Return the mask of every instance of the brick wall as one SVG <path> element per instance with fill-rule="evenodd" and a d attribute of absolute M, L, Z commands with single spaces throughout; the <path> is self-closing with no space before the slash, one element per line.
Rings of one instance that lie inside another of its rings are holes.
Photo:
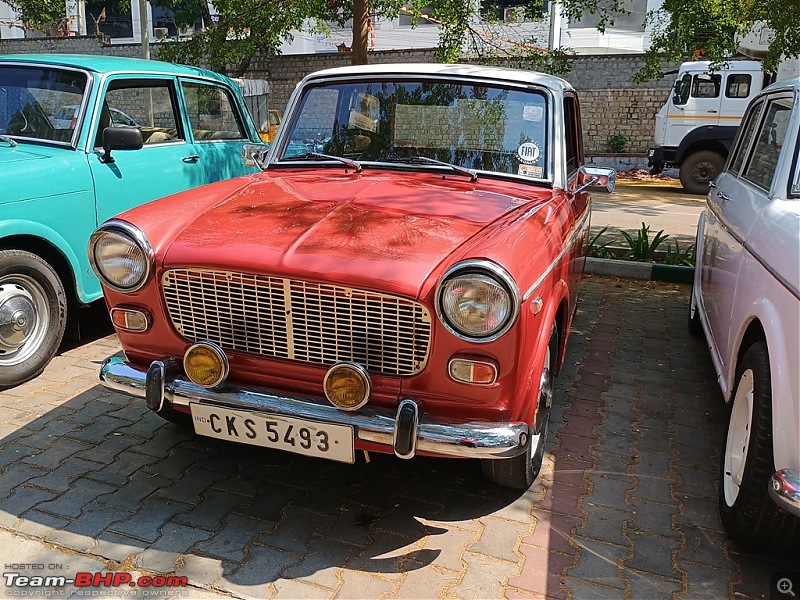
<path fill-rule="evenodd" d="M 644 153 L 653 140 L 653 117 L 668 96 L 672 80 L 671 76 L 655 82 L 634 85 L 629 78 L 642 66 L 641 57 L 636 55 L 576 56 L 572 61 L 572 71 L 564 77 L 580 92 L 586 154 L 607 154 L 606 140 L 614 133 L 622 133 L 628 140 L 627 152 Z M 270 107 L 282 109 L 299 80 L 307 74 L 321 69 L 349 65 L 350 54 L 315 54 L 254 58 L 245 77 L 270 81 Z M 7 54 L 47 52 L 98 54 L 137 57 L 141 57 L 141 45 L 135 44 L 103 45 L 95 36 L 66 38 L 33 38 L 0 40 L 0 53 Z M 383 64 L 406 62 L 433 62 L 433 50 L 408 50 L 370 53 L 370 63 Z M 151 55 L 156 59 L 159 44 L 151 44 Z"/>

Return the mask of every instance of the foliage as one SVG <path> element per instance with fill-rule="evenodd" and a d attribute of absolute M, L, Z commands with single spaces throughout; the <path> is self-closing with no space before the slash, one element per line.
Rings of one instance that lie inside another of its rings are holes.
<path fill-rule="evenodd" d="M 64 0 L 7 0 L 7 3 L 20 14 L 20 19 L 27 28 L 45 30 L 56 26 L 60 23 L 65 20 L 66 13 Z"/>
<path fill-rule="evenodd" d="M 694 243 L 690 244 L 687 248 L 681 249 L 678 240 L 674 240 L 674 248 L 668 241 L 666 253 L 664 259 L 664 263 L 668 265 L 677 265 L 694 266 L 695 260 L 695 247 Z"/>
<path fill-rule="evenodd" d="M 793 57 L 800 55 L 800 1 L 778 3 L 773 0 L 664 0 L 661 8 L 648 13 L 645 23 L 653 28 L 651 47 L 645 56 L 645 65 L 633 79 L 640 82 L 663 77 L 661 66 L 664 60 L 675 63 L 692 58 L 701 57 L 721 66 L 730 57 L 736 55 L 738 44 L 736 36 L 759 31 L 763 25 L 775 32 L 763 63 L 766 70 L 774 71 L 782 56 Z M 626 13 L 626 0 L 563 0 L 563 12 L 569 19 L 577 19 L 585 10 L 599 17 L 598 29 L 604 31 L 606 27 L 613 26 L 615 17 Z"/>
<path fill-rule="evenodd" d="M 627 148 L 628 140 L 626 136 L 619 133 L 615 133 L 608 137 L 605 142 L 606 146 L 610 152 L 618 153 L 622 153 L 626 152 Z"/>
<path fill-rule="evenodd" d="M 605 234 L 608 228 L 604 227 L 589 240 L 587 248 L 587 256 L 595 258 L 613 258 L 613 253 L 608 247 L 611 241 L 600 242 L 600 238 Z"/>
<path fill-rule="evenodd" d="M 629 249 L 622 258 L 638 261 L 652 261 L 658 248 L 669 236 L 663 234 L 663 230 L 660 230 L 651 241 L 650 238 L 650 226 L 642 222 L 642 226 L 638 231 L 636 237 L 623 230 L 620 233 L 629 245 Z"/>

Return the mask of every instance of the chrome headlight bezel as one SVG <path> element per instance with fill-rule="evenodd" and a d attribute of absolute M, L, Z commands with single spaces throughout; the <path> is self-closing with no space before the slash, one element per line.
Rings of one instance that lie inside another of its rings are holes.
<path fill-rule="evenodd" d="M 145 235 L 136 227 L 124 221 L 113 219 L 105 223 L 93 232 L 89 240 L 88 253 L 90 264 L 95 274 L 105 286 L 115 291 L 123 293 L 131 293 L 141 289 L 150 278 L 154 264 L 154 253 Z M 106 234 L 113 234 L 122 238 L 126 238 L 132 247 L 136 247 L 141 254 L 141 261 L 142 273 L 136 281 L 130 285 L 124 286 L 115 281 L 111 280 L 103 270 L 101 264 L 96 255 L 96 249 L 98 244 Z"/>
<path fill-rule="evenodd" d="M 483 343 L 494 341 L 506 333 L 516 322 L 519 315 L 521 302 L 519 289 L 511 275 L 500 265 L 485 259 L 472 259 L 460 262 L 449 268 L 438 283 L 435 294 L 435 308 L 438 319 L 449 332 L 461 339 L 472 342 Z M 458 277 L 476 275 L 489 279 L 507 294 L 510 306 L 507 317 L 500 326 L 489 334 L 479 336 L 458 329 L 446 313 L 443 304 L 443 296 L 447 283 Z"/>

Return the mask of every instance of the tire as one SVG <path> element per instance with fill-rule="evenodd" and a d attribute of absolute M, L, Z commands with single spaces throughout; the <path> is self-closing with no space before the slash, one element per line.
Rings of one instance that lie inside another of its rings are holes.
<path fill-rule="evenodd" d="M 732 401 L 731 413 L 724 451 L 721 461 L 719 500 L 720 519 L 732 538 L 744 544 L 785 549 L 800 548 L 800 519 L 781 510 L 769 497 L 768 490 L 769 478 L 775 469 L 772 442 L 772 401 L 769 356 L 765 342 L 759 341 L 748 347 L 737 370 L 737 379 Z"/>
<path fill-rule="evenodd" d="M 538 434 L 534 433 L 536 423 L 531 429 L 531 433 L 526 440 L 525 451 L 519 455 L 506 459 L 482 459 L 481 464 L 484 476 L 493 482 L 501 486 L 521 490 L 527 490 L 537 478 L 540 472 L 544 455 L 544 446 L 546 441 L 552 404 L 553 390 L 553 375 L 555 371 L 558 351 L 558 331 L 554 324 L 545 357 L 545 365 L 540 383 L 540 390 L 537 410 Z"/>
<path fill-rule="evenodd" d="M 64 335 L 67 318 L 67 299 L 63 284 L 54 269 L 37 255 L 22 250 L 0 250 L 0 390 L 12 387 L 34 378 L 41 373 L 56 353 Z"/>
<path fill-rule="evenodd" d="M 725 160 L 723 156 L 713 151 L 706 150 L 696 152 L 685 158 L 680 167 L 680 180 L 682 185 L 687 192 L 691 194 L 706 195 L 709 190 L 709 184 L 722 172 Z"/>
<path fill-rule="evenodd" d="M 688 329 L 692 335 L 699 338 L 703 338 L 705 334 L 703 328 L 695 301 L 694 283 L 691 288 L 688 316 Z"/>

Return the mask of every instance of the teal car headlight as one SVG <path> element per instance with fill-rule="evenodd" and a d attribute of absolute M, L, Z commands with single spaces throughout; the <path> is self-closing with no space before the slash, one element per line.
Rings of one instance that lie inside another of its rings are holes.
<path fill-rule="evenodd" d="M 446 273 L 438 288 L 436 308 L 439 318 L 450 331 L 461 337 L 475 341 L 489 341 L 495 339 L 507 331 L 515 321 L 519 312 L 519 293 L 513 280 L 504 269 L 488 261 L 467 261 L 454 266 Z"/>
<path fill-rule="evenodd" d="M 152 269 L 153 260 L 151 248 L 144 235 L 137 228 L 120 221 L 111 221 L 98 228 L 91 236 L 89 244 L 89 255 L 91 266 L 100 280 L 111 289 L 122 292 L 130 292 L 138 290 L 146 281 Z"/>

